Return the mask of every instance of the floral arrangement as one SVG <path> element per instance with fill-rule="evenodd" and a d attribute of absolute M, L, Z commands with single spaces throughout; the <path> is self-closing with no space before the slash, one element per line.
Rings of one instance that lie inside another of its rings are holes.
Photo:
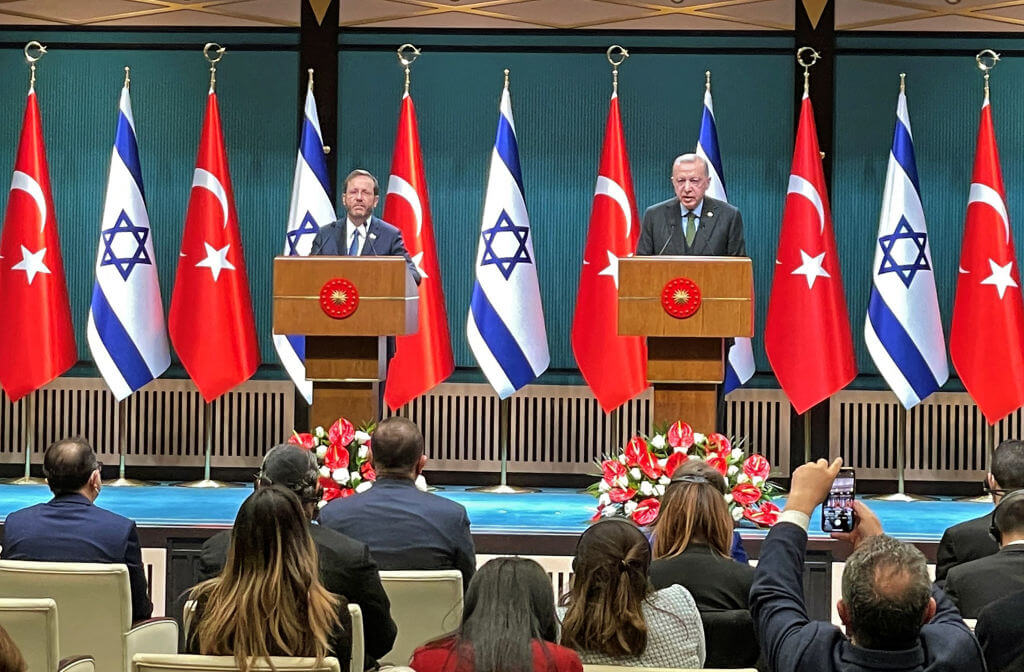
<path fill-rule="evenodd" d="M 705 461 L 725 477 L 729 492 L 725 497 L 734 521 L 747 520 L 760 527 L 769 527 L 777 521 L 780 510 L 770 499 L 781 490 L 776 485 L 767 481 L 771 466 L 761 454 L 745 455 L 743 450 L 733 446 L 726 436 L 716 433 L 705 435 L 694 432 L 688 424 L 677 420 L 666 431 L 656 433 L 648 439 L 633 437 L 619 453 L 601 462 L 602 480 L 588 488 L 588 492 L 599 498 L 594 520 L 604 517 L 627 516 L 640 525 L 651 525 L 660 513 L 661 498 L 676 471 L 689 460 L 697 459 Z"/>
<path fill-rule="evenodd" d="M 363 492 L 371 487 L 376 477 L 371 461 L 371 426 L 358 430 L 346 418 L 338 418 L 326 432 L 320 425 L 311 433 L 295 433 L 288 439 L 289 443 L 314 452 L 320 470 L 320 483 L 323 487 L 323 495 L 320 503 L 321 507 L 333 499 L 346 497 Z"/>

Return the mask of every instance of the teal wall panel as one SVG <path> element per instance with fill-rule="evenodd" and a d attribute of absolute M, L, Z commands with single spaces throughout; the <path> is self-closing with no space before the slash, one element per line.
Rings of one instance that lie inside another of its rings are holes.
<path fill-rule="evenodd" d="M 553 52 L 515 51 L 507 37 L 475 38 L 486 50 L 464 47 L 425 52 L 413 67 L 412 82 L 457 365 L 476 367 L 464 334 L 489 159 L 494 138 L 504 68 L 510 68 L 512 98 L 527 200 L 533 230 L 553 368 L 575 369 L 569 336 L 587 227 L 611 91 L 610 69 L 601 46 L 559 51 L 561 44 L 548 39 Z M 792 57 L 786 53 L 677 53 L 654 47 L 636 50 L 620 71 L 620 97 L 639 210 L 672 196 L 668 178 L 673 157 L 695 147 L 702 107 L 705 68 L 713 67 L 716 114 L 730 198 L 743 211 L 748 245 L 755 267 L 759 330 L 763 320 L 792 148 Z M 403 78 L 393 50 L 401 40 L 419 43 L 416 35 L 361 37 L 359 46 L 341 48 L 339 78 L 339 181 L 354 167 L 366 168 L 387 183 Z M 759 38 L 733 38 L 730 45 L 751 48 Z M 759 368 L 768 368 L 758 339 Z M 700 50 L 701 41 L 688 40 L 687 47 Z"/>

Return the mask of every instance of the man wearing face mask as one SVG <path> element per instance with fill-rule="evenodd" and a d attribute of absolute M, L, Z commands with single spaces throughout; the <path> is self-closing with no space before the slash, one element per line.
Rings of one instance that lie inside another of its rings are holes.
<path fill-rule="evenodd" d="M 707 162 L 700 155 L 689 153 L 677 157 L 673 163 L 671 178 L 675 197 L 647 208 L 644 214 L 641 233 L 636 252 L 636 256 L 669 255 L 746 256 L 742 218 L 737 208 L 725 202 L 704 196 L 711 182 Z"/>

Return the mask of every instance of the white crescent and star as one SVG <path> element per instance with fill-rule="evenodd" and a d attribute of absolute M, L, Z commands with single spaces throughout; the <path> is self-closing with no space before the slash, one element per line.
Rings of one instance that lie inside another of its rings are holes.
<path fill-rule="evenodd" d="M 226 245 L 221 248 L 215 248 L 208 243 L 204 242 L 207 257 L 195 265 L 198 268 L 202 267 L 210 269 L 214 282 L 217 281 L 222 270 L 235 270 L 235 267 L 227 260 L 230 244 Z"/>
<path fill-rule="evenodd" d="M 33 253 L 23 245 L 20 245 L 22 260 L 13 266 L 11 270 L 20 270 L 25 272 L 28 284 L 31 285 L 37 274 L 51 274 L 50 269 L 44 264 L 44 259 L 47 248 L 44 247 L 37 252 Z"/>
<path fill-rule="evenodd" d="M 418 243 L 421 234 L 423 222 L 423 206 L 419 194 L 409 182 L 399 176 L 391 174 L 389 179 L 387 190 L 387 196 L 393 195 L 406 201 L 409 205 L 413 212 L 415 223 L 415 235 Z M 414 265 L 421 278 L 427 278 L 431 277 L 424 271 L 422 263 L 425 252 L 421 251 L 411 256 Z"/>
<path fill-rule="evenodd" d="M 813 257 L 801 249 L 800 252 L 802 263 L 791 273 L 794 275 L 804 275 L 809 289 L 813 288 L 816 278 L 821 277 L 830 277 L 830 274 L 824 270 L 823 265 L 824 258 L 826 253 L 822 251 L 820 254 Z"/>
<path fill-rule="evenodd" d="M 998 265 L 991 257 L 988 261 L 990 268 L 991 274 L 979 283 L 982 285 L 990 285 L 995 286 L 1000 299 L 1002 299 L 1008 287 L 1018 288 L 1017 282 L 1013 280 L 1012 275 L 1013 262 L 1012 260 L 1004 265 Z"/>
<path fill-rule="evenodd" d="M 595 189 L 595 197 L 602 195 L 611 198 L 621 209 L 626 226 L 624 237 L 628 242 L 633 225 L 632 208 L 628 196 L 623 188 L 619 184 L 607 177 L 599 174 Z M 620 257 L 616 256 L 611 250 L 606 250 L 608 265 L 596 275 L 611 277 L 617 290 L 619 286 L 619 279 L 618 266 Z"/>
<path fill-rule="evenodd" d="M 210 172 L 200 168 L 196 168 L 194 174 L 192 188 L 200 188 L 208 190 L 218 201 L 222 210 L 222 228 L 226 228 L 228 223 L 229 210 L 226 190 L 218 178 Z"/>
<path fill-rule="evenodd" d="M 819 217 L 820 233 L 824 234 L 825 216 L 823 202 L 817 189 L 811 182 L 800 176 L 791 174 L 788 186 L 787 194 L 795 194 L 803 197 L 807 199 L 815 209 Z"/>
<path fill-rule="evenodd" d="M 40 232 L 44 230 L 48 214 L 48 210 L 44 193 L 38 182 L 34 178 L 23 172 L 15 170 L 12 178 L 11 191 L 18 190 L 23 191 L 31 197 L 36 204 L 40 217 Z"/>
<path fill-rule="evenodd" d="M 1005 239 L 1007 243 L 1010 241 L 1010 227 L 1006 207 L 1002 196 L 998 191 L 987 185 L 979 183 L 972 183 L 970 187 L 969 195 L 968 208 L 973 203 L 983 203 L 990 206 L 1000 216 L 1005 232 Z"/>

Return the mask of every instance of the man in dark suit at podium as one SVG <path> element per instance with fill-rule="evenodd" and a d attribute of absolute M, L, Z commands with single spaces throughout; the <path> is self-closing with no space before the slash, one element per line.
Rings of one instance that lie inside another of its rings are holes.
<path fill-rule="evenodd" d="M 644 214 L 641 233 L 636 252 L 636 256 L 669 255 L 746 256 L 742 218 L 737 208 L 725 202 L 704 196 L 711 182 L 707 162 L 700 155 L 689 153 L 677 157 L 673 163 L 671 180 L 676 197 L 647 208 Z"/>
<path fill-rule="evenodd" d="M 322 227 L 312 242 L 310 255 L 379 256 L 400 256 L 405 258 L 408 268 L 416 283 L 420 283 L 421 277 L 405 246 L 400 229 L 372 215 L 379 200 L 379 185 L 375 177 L 366 170 L 354 170 L 346 177 L 342 202 L 346 210 L 346 217 Z"/>

